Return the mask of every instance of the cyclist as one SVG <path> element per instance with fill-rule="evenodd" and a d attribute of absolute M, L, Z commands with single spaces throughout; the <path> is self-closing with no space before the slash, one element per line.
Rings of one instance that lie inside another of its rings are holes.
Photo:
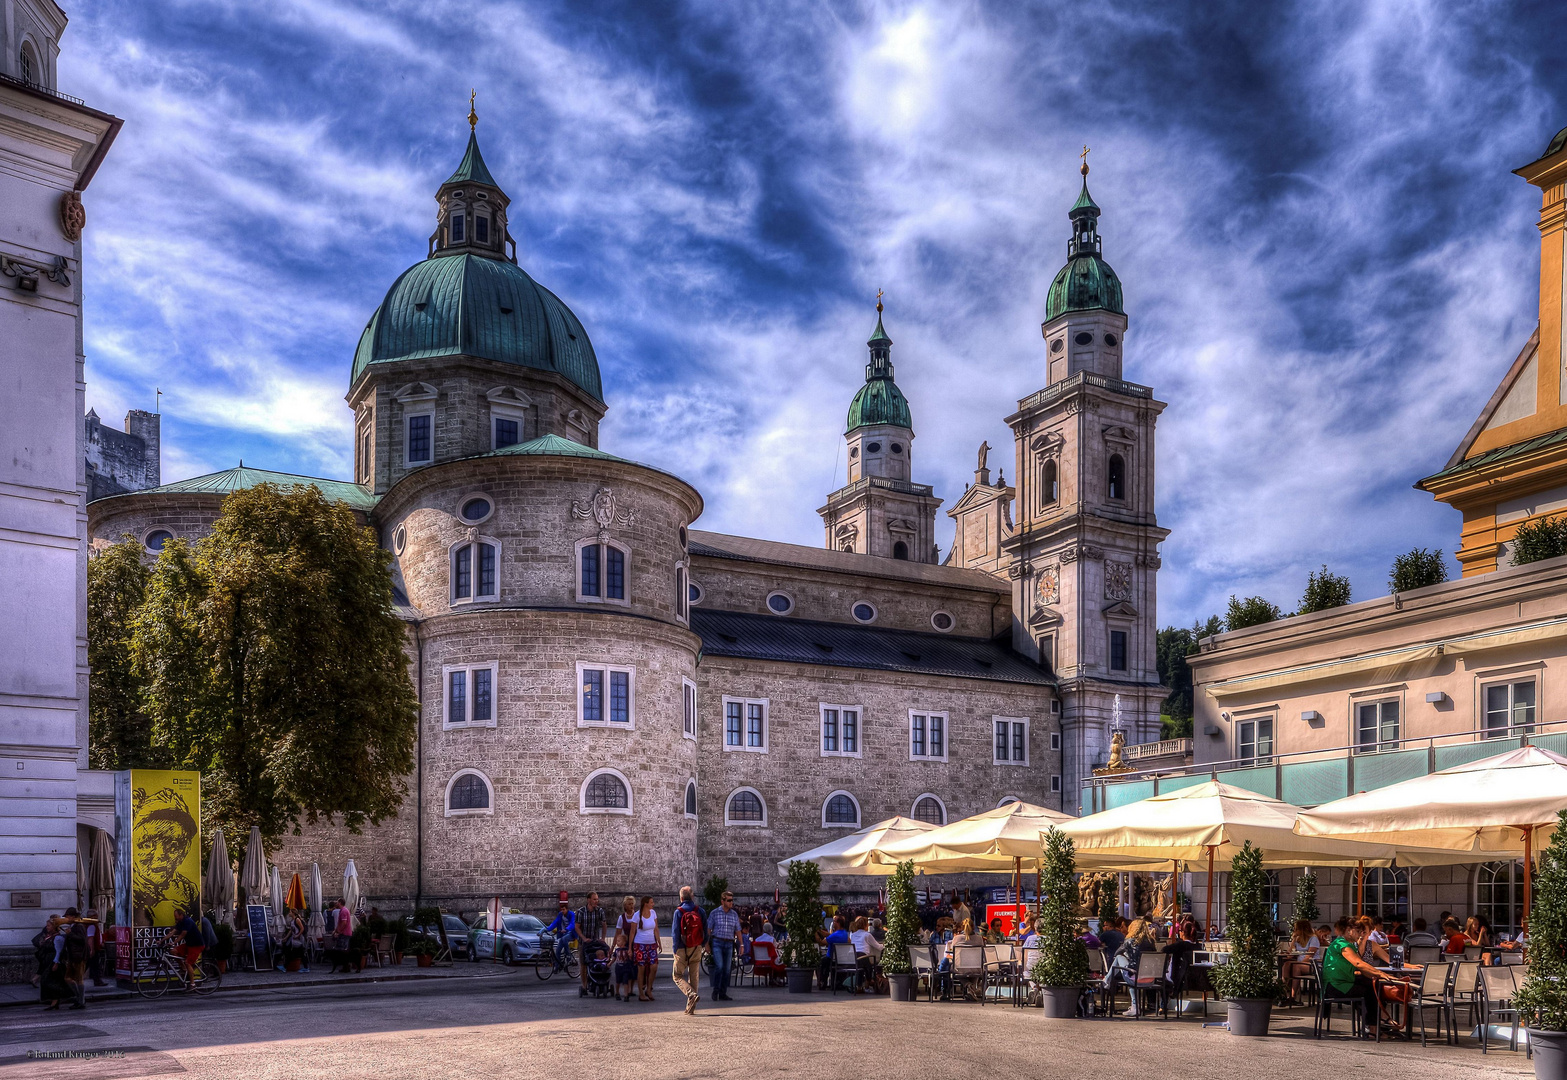
<path fill-rule="evenodd" d="M 165 940 L 170 941 L 179 940 L 171 951 L 181 959 L 184 975 L 188 983 L 193 980 L 196 966 L 205 947 L 205 940 L 200 926 L 192 916 L 184 908 L 176 907 L 174 912 L 175 922 Z"/>
<path fill-rule="evenodd" d="M 555 949 L 555 966 L 557 970 L 565 968 L 566 962 L 566 954 L 572 940 L 575 936 L 576 922 L 576 913 L 570 909 L 568 896 L 563 890 L 560 894 L 558 915 L 544 930 L 554 935 Z"/>

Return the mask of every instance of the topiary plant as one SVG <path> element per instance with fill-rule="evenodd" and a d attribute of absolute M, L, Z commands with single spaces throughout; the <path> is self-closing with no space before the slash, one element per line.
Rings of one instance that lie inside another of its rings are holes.
<path fill-rule="evenodd" d="M 787 880 L 789 892 L 785 920 L 788 936 L 781 951 L 784 963 L 790 967 L 815 969 L 820 961 L 821 953 L 816 941 L 816 933 L 821 926 L 819 890 L 821 878 L 820 870 L 816 863 L 808 861 L 792 861 L 789 865 Z"/>
<path fill-rule="evenodd" d="M 900 863 L 888 882 L 886 922 L 886 936 L 881 961 L 882 972 L 890 975 L 911 973 L 913 969 L 909 948 L 919 942 L 919 918 L 913 878 L 913 862 Z"/>
<path fill-rule="evenodd" d="M 1218 994 L 1230 999 L 1274 999 L 1283 988 L 1278 977 L 1277 951 L 1268 905 L 1265 899 L 1268 880 L 1262 865 L 1262 852 L 1248 841 L 1232 861 L 1229 915 L 1230 961 L 1212 969 L 1211 980 Z"/>
<path fill-rule="evenodd" d="M 1117 895 L 1110 887 L 1110 881 L 1102 878 L 1099 882 L 1097 894 L 1097 915 L 1101 928 L 1105 928 L 1111 919 L 1119 915 Z"/>
<path fill-rule="evenodd" d="M 1316 875 L 1306 871 L 1297 879 L 1293 907 L 1293 920 L 1305 919 L 1314 923 L 1321 917 L 1316 902 Z"/>
<path fill-rule="evenodd" d="M 1567 810 L 1559 813 L 1554 838 L 1542 855 L 1527 923 L 1528 939 L 1528 968 L 1522 986 L 1514 999 L 1521 1021 L 1530 1028 L 1541 1031 L 1567 1031 Z"/>
<path fill-rule="evenodd" d="M 1053 826 L 1047 832 L 1044 843 L 1045 859 L 1041 883 L 1044 894 L 1041 917 L 1035 927 L 1039 938 L 1040 956 L 1030 973 L 1035 982 L 1047 987 L 1080 987 L 1086 982 L 1088 971 L 1087 949 L 1076 934 L 1075 899 L 1075 843 Z"/>

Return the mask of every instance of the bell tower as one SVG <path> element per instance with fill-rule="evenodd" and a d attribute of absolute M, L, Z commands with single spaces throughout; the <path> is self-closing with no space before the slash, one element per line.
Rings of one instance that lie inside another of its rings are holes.
<path fill-rule="evenodd" d="M 1169 534 L 1155 520 L 1155 423 L 1166 404 L 1155 399 L 1151 388 L 1123 380 L 1122 349 L 1127 325 L 1120 281 L 1104 259 L 1097 225 L 1101 212 L 1087 191 L 1086 147 L 1082 191 L 1068 214 L 1073 227 L 1065 264 L 1050 286 L 1042 329 L 1046 359 L 1046 387 L 1021 400 L 1007 421 L 1015 436 L 1016 527 L 1003 543 L 1014 588 L 1014 647 L 1046 664 L 1058 677 L 1062 707 L 1064 806 L 1077 806 L 1081 780 L 1108 757 L 1118 694 L 1121 721 L 1128 743 L 1153 741 L 1159 738 L 1159 708 L 1168 691 L 1160 683 L 1156 661 L 1158 544 Z"/>

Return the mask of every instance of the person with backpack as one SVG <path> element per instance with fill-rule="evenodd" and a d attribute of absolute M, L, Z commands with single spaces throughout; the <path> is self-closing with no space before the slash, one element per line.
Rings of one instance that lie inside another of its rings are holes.
<path fill-rule="evenodd" d="M 672 938 L 674 954 L 672 976 L 675 986 L 686 995 L 686 1015 L 694 1014 L 700 998 L 698 987 L 701 962 L 706 946 L 706 929 L 703 914 L 694 901 L 694 891 L 690 885 L 680 889 L 680 904 L 672 918 Z"/>

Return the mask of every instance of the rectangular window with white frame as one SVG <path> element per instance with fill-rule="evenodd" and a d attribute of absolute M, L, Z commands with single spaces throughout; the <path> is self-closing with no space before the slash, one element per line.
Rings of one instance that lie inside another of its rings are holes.
<path fill-rule="evenodd" d="M 682 679 L 682 693 L 683 737 L 692 740 L 697 740 L 697 688 L 695 683 L 688 679 Z"/>
<path fill-rule="evenodd" d="M 909 756 L 911 761 L 915 760 L 944 762 L 948 760 L 948 744 L 947 740 L 948 714 L 944 712 L 935 712 L 920 710 L 910 710 Z"/>
<path fill-rule="evenodd" d="M 993 763 L 1001 765 L 1029 766 L 1029 718 L 994 716 L 993 721 L 994 738 L 993 753 Z"/>
<path fill-rule="evenodd" d="M 724 734 L 723 751 L 728 752 L 768 753 L 768 699 L 748 699 L 723 697 L 724 721 Z"/>
<path fill-rule="evenodd" d="M 1398 749 L 1399 745 L 1401 708 L 1399 698 L 1389 698 L 1384 700 L 1356 702 L 1354 706 L 1354 749 L 1357 754 Z"/>
<path fill-rule="evenodd" d="M 1537 690 L 1535 678 L 1486 684 L 1482 689 L 1483 714 L 1482 719 L 1482 737 L 1489 738 L 1515 736 L 1533 733 L 1536 715 Z"/>
<path fill-rule="evenodd" d="M 577 600 L 584 602 L 605 602 L 626 604 L 629 597 L 629 552 L 616 542 L 583 541 L 578 543 Z"/>
<path fill-rule="evenodd" d="M 821 733 L 820 750 L 821 756 L 861 757 L 861 729 L 860 725 L 861 711 L 858 706 L 833 705 L 823 703 L 819 707 L 821 722 Z"/>
<path fill-rule="evenodd" d="M 634 728 L 635 710 L 635 676 L 633 668 L 578 662 L 577 667 L 578 683 L 579 727 L 597 726 L 630 729 Z"/>
<path fill-rule="evenodd" d="M 1236 756 L 1238 760 L 1255 765 L 1265 765 L 1270 763 L 1274 752 L 1274 719 L 1272 715 L 1240 719 L 1236 725 Z"/>
<path fill-rule="evenodd" d="M 443 667 L 443 729 L 467 727 L 495 727 L 497 720 L 496 692 L 498 685 L 498 661 L 486 664 Z"/>
<path fill-rule="evenodd" d="M 1061 736 L 1059 732 L 1051 732 L 1050 739 L 1050 748 L 1052 752 L 1059 752 L 1061 749 Z"/>
<path fill-rule="evenodd" d="M 433 412 L 408 413 L 405 417 L 405 464 L 411 466 L 430 463 L 433 459 L 433 431 L 434 417 Z"/>

